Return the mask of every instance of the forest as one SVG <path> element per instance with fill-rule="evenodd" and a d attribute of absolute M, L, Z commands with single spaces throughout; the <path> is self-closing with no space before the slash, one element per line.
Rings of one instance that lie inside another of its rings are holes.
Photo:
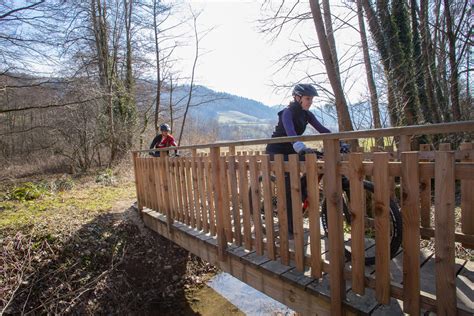
<path fill-rule="evenodd" d="M 210 30 L 198 29 L 199 13 L 189 9 L 180 2 L 165 2 L 154 0 L 29 1 L 2 1 L 0 8 L 0 59 L 0 157 L 5 165 L 22 158 L 45 158 L 59 168 L 86 170 L 92 167 L 111 165 L 124 157 L 131 148 L 139 148 L 147 143 L 161 121 L 170 122 L 180 143 L 192 143 L 197 130 L 192 125 L 189 108 L 206 102 L 204 97 L 193 97 L 198 60 L 202 53 L 201 41 Z M 468 0 L 404 1 L 324 1 L 303 1 L 262 1 L 259 32 L 277 38 L 282 29 L 303 25 L 311 32 L 279 60 L 280 71 L 308 62 L 324 65 L 324 73 L 307 73 L 307 77 L 299 80 L 312 82 L 322 90 L 337 116 L 340 131 L 357 129 L 350 118 L 351 102 L 347 100 L 347 78 L 354 64 L 364 64 L 365 74 L 359 78 L 367 83 L 366 101 L 371 105 L 371 123 L 374 128 L 384 126 L 380 117 L 380 104 L 387 105 L 391 127 L 473 119 L 470 76 L 472 48 L 472 5 Z M 347 28 L 356 29 L 360 37 L 357 47 L 344 52 L 333 35 Z M 191 47 L 195 54 L 191 69 L 182 69 L 174 51 L 183 44 Z M 277 83 L 274 88 L 291 87 L 295 82 Z M 187 90 L 176 98 L 172 93 L 180 86 Z M 331 14 L 331 7 L 342 14 Z"/>

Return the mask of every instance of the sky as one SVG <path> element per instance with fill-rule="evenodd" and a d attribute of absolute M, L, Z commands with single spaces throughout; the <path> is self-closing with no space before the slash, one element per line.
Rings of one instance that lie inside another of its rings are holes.
<path fill-rule="evenodd" d="M 290 100 L 291 93 L 289 89 L 277 91 L 272 87 L 272 82 L 289 85 L 305 76 L 306 72 L 321 73 L 320 80 L 327 81 L 324 68 L 320 63 L 312 61 L 310 65 L 300 64 L 291 71 L 287 70 L 276 73 L 278 66 L 274 63 L 284 55 L 294 50 L 301 38 L 308 42 L 316 40 L 316 33 L 314 24 L 308 23 L 302 26 L 284 30 L 277 40 L 272 41 L 269 35 L 259 32 L 257 20 L 262 17 L 261 5 L 262 1 L 203 0 L 185 0 L 185 6 L 190 6 L 196 11 L 201 11 L 198 21 L 198 30 L 214 29 L 201 41 L 202 52 L 197 67 L 196 84 L 204 85 L 217 91 L 225 92 L 257 100 L 267 105 L 287 104 Z M 338 49 L 343 49 L 359 38 L 358 34 L 346 29 L 336 34 Z M 364 72 L 355 70 L 355 79 L 356 85 L 347 90 L 350 99 L 357 99 L 359 95 L 365 92 L 359 76 Z M 193 50 L 191 46 L 186 50 L 181 50 L 180 55 L 184 70 L 189 72 L 193 56 Z M 314 103 L 321 104 L 328 99 L 321 98 Z M 331 2 L 341 5 L 341 1 L 332 0 Z M 273 4 L 279 4 L 280 0 L 275 0 Z M 333 13 L 339 9 L 334 5 Z"/>

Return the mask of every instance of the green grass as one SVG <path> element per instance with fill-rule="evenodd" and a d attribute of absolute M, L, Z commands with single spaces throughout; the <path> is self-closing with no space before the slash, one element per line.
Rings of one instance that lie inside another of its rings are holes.
<path fill-rule="evenodd" d="M 69 191 L 57 192 L 49 192 L 44 194 L 33 200 L 8 200 L 0 201 L 0 230 L 7 229 L 17 229 L 34 224 L 40 217 L 42 221 L 53 220 L 59 214 L 69 213 L 71 214 L 95 214 L 110 210 L 117 201 L 135 198 L 135 192 L 134 182 L 127 182 L 117 186 L 104 186 L 93 184 L 85 187 L 73 188 Z"/>

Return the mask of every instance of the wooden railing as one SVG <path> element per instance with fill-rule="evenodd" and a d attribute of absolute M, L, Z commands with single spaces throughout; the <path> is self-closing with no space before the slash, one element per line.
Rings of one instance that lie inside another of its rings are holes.
<path fill-rule="evenodd" d="M 366 288 L 374 288 L 378 303 L 388 304 L 392 296 L 403 301 L 404 312 L 418 315 L 421 308 L 436 310 L 439 315 L 455 314 L 457 310 L 455 276 L 455 242 L 462 242 L 464 247 L 474 248 L 474 150 L 471 142 L 462 143 L 458 150 L 451 150 L 450 144 L 441 144 L 436 152 L 427 144 L 411 152 L 410 136 L 453 133 L 462 134 L 474 131 L 474 121 L 455 123 L 307 136 L 233 142 L 181 147 L 180 151 L 191 150 L 191 156 L 168 157 L 163 150 L 160 158 L 152 158 L 146 150 L 133 152 L 139 210 L 146 207 L 166 215 L 169 231 L 174 220 L 178 221 L 216 237 L 219 256 L 223 261 L 229 244 L 241 246 L 287 265 L 293 260 L 299 272 L 309 268 L 313 277 L 319 278 L 325 273 L 330 274 L 331 312 L 337 315 L 342 313 L 342 303 L 345 298 L 346 280 L 351 280 L 354 293 L 363 294 Z M 297 155 L 291 155 L 285 162 L 282 155 L 276 155 L 272 162 L 268 155 L 255 152 L 236 151 L 237 147 L 280 142 L 290 140 L 323 141 L 324 161 L 318 160 L 314 154 L 307 155 L 305 161 L 299 161 Z M 403 280 L 401 284 L 392 281 L 390 275 L 390 232 L 389 211 L 390 199 L 397 196 L 400 204 L 403 221 Z M 364 217 L 366 199 L 362 182 L 368 176 L 374 183 L 375 216 L 374 221 L 376 252 L 375 273 L 369 276 L 365 274 L 364 253 L 365 224 Z M 436 297 L 420 292 L 420 240 L 434 238 L 436 262 Z M 354 152 L 344 156 L 339 153 L 339 141 L 343 140 L 390 136 L 399 138 L 399 149 L 380 152 Z M 348 234 L 343 227 L 341 175 L 350 180 L 351 196 L 350 207 L 352 218 L 350 235 L 352 256 L 350 264 L 344 262 L 344 236 Z M 324 255 L 321 242 L 319 186 L 327 199 L 329 234 L 329 247 Z M 286 212 L 285 174 L 289 172 L 293 210 L 294 246 L 289 247 Z M 306 173 L 309 205 L 307 221 L 298 210 L 302 204 L 300 175 Z M 461 182 L 456 196 L 461 196 L 460 232 L 455 229 L 456 182 Z M 272 197 L 277 194 L 277 221 L 273 224 Z M 259 206 L 262 199 L 265 215 L 263 224 Z M 309 231 L 309 247 L 305 247 L 305 231 Z M 277 244 L 274 226 L 279 232 Z M 399 193 L 395 192 L 396 183 L 400 188 Z M 324 175 L 323 182 L 318 181 Z M 434 195 L 432 188 L 434 178 Z"/>

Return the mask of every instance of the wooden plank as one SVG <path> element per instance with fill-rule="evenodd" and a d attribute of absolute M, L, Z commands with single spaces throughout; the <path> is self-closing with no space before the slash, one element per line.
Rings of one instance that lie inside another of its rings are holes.
<path fill-rule="evenodd" d="M 253 219 L 253 223 L 255 235 L 255 243 L 256 251 L 258 255 L 263 255 L 264 248 L 263 247 L 263 238 L 261 218 L 260 211 L 260 191 L 259 176 L 257 168 L 257 156 L 249 156 L 250 185 L 251 191 Z"/>
<path fill-rule="evenodd" d="M 400 152 L 407 151 L 411 151 L 411 136 L 409 135 L 401 135 L 400 137 L 399 150 Z"/>
<path fill-rule="evenodd" d="M 248 176 L 246 160 L 248 159 L 243 155 L 238 157 L 239 177 L 239 184 L 240 198 L 242 203 L 243 221 L 243 231 L 244 235 L 243 239 L 244 243 L 246 249 L 252 250 L 251 222 L 250 219 L 250 210 L 249 191 Z"/>
<path fill-rule="evenodd" d="M 461 231 L 465 234 L 470 235 L 474 235 L 474 180 L 461 180 L 461 225 L 462 223 Z M 473 150 L 473 143 L 463 143 L 459 146 L 461 150 Z M 463 247 L 474 249 L 474 243 L 463 243 Z M 466 159 L 461 160 L 464 162 L 474 162 L 474 159 Z"/>
<path fill-rule="evenodd" d="M 321 255 L 321 235 L 320 216 L 319 193 L 319 183 L 317 169 L 317 158 L 315 154 L 309 154 L 305 156 L 306 162 L 306 174 L 307 182 L 308 204 L 309 229 L 310 233 L 310 244 L 311 258 L 310 262 L 311 270 L 311 276 L 315 278 L 322 278 Z"/>
<path fill-rule="evenodd" d="M 208 213 L 208 209 L 206 201 L 206 189 L 205 184 L 206 182 L 204 169 L 203 164 L 203 157 L 199 157 L 195 160 L 197 161 L 197 175 L 198 179 L 200 207 L 202 211 L 202 217 L 203 229 L 205 233 L 208 233 L 209 231 Z"/>
<path fill-rule="evenodd" d="M 191 165 L 192 174 L 193 194 L 193 198 L 195 214 L 196 226 L 198 230 L 202 230 L 202 213 L 199 196 L 199 187 L 198 183 L 197 166 L 196 168 L 198 156 L 193 154 L 192 158 L 191 159 L 192 164 Z"/>
<path fill-rule="evenodd" d="M 275 239 L 273 217 L 273 203 L 272 198 L 274 193 L 272 189 L 270 178 L 271 174 L 270 173 L 269 155 L 262 155 L 261 158 L 262 182 L 262 186 L 264 201 L 264 206 L 265 218 L 267 254 L 271 260 L 276 260 L 275 245 Z"/>
<path fill-rule="evenodd" d="M 304 271 L 304 237 L 303 222 L 302 211 L 301 188 L 301 182 L 299 166 L 299 155 L 295 154 L 289 156 L 290 179 L 291 193 L 292 207 L 293 223 L 293 227 L 295 250 L 295 261 L 296 269 L 301 272 Z"/>
<path fill-rule="evenodd" d="M 242 244 L 242 234 L 241 221 L 239 200 L 238 185 L 238 180 L 236 172 L 236 167 L 235 146 L 233 147 L 234 155 L 230 156 L 228 162 L 228 175 L 230 182 L 230 187 L 232 207 L 233 227 L 234 237 L 236 245 L 241 246 Z"/>
<path fill-rule="evenodd" d="M 438 314 L 443 315 L 454 315 L 456 312 L 456 294 L 454 265 L 455 261 L 454 242 L 454 236 L 455 224 L 454 219 L 455 197 L 455 180 L 454 176 L 455 162 L 453 152 L 436 152 L 435 159 L 435 244 L 436 266 L 436 279 L 437 307 Z"/>
<path fill-rule="evenodd" d="M 169 157 L 162 152 L 160 159 L 162 159 L 162 167 L 161 172 L 163 173 L 163 177 L 164 179 L 162 188 L 163 188 L 163 193 L 165 197 L 165 212 L 167 219 L 167 223 L 168 233 L 171 234 L 171 225 L 173 224 L 173 220 L 171 212 L 171 207 L 169 197 L 168 199 L 170 193 L 169 190 L 169 182 L 170 184 L 169 175 Z"/>
<path fill-rule="evenodd" d="M 178 160 L 179 177 L 179 181 L 182 207 L 181 221 L 186 224 L 189 225 L 189 217 L 187 216 L 188 208 L 188 198 L 186 185 L 185 164 L 184 165 L 185 158 L 181 156 Z"/>
<path fill-rule="evenodd" d="M 376 261 L 376 293 L 378 302 L 384 304 L 390 304 L 390 232 L 389 211 L 390 195 L 388 179 L 388 167 L 389 155 L 386 153 L 374 153 L 374 174 L 373 178 L 374 182 L 375 219 Z"/>
<path fill-rule="evenodd" d="M 349 164 L 350 168 L 349 172 L 350 190 L 351 232 L 351 249 L 352 255 L 351 259 L 352 269 L 352 290 L 359 295 L 364 295 L 365 291 L 364 281 L 365 259 L 365 222 L 364 224 L 366 206 L 365 205 L 365 194 L 363 184 L 364 176 L 365 176 L 362 163 L 363 155 L 360 153 L 351 153 L 349 156 Z"/>
<path fill-rule="evenodd" d="M 225 253 L 227 246 L 224 223 L 223 213 L 222 186 L 220 173 L 224 171 L 221 170 L 219 162 L 220 152 L 220 148 L 211 148 L 211 152 L 212 174 L 214 180 L 213 183 L 213 192 L 214 192 L 217 227 L 218 253 L 219 261 L 224 261 L 226 256 Z"/>
<path fill-rule="evenodd" d="M 404 300 L 403 308 L 404 312 L 414 315 L 419 313 L 420 309 L 420 264 L 419 260 L 420 246 L 420 205 L 419 182 L 418 156 L 417 152 L 405 152 L 401 154 L 402 166 L 402 201 L 403 243 L 404 256 L 403 257 L 403 276 Z"/>
<path fill-rule="evenodd" d="M 171 213 L 173 217 L 179 220 L 179 211 L 177 205 L 177 190 L 176 181 L 175 162 L 175 158 L 170 157 L 169 160 L 169 167 L 170 193 L 170 197 Z"/>
<path fill-rule="evenodd" d="M 284 156 L 279 154 L 274 156 L 275 161 L 273 165 L 273 171 L 274 171 L 276 180 L 277 198 L 278 221 L 279 227 L 280 249 L 280 256 L 282 264 L 289 265 L 290 261 L 289 248 L 288 229 L 288 225 L 286 207 L 286 193 L 285 184 L 284 161 Z"/>
<path fill-rule="evenodd" d="M 344 263 L 344 246 L 343 235 L 342 206 L 342 190 L 341 177 L 338 171 L 338 164 L 340 160 L 339 148 L 339 144 L 338 140 L 327 140 L 323 142 L 325 154 L 325 165 L 324 188 L 324 192 L 327 201 L 328 223 L 328 228 L 330 232 L 329 238 L 330 274 L 331 300 L 331 313 L 334 315 L 342 315 L 342 302 L 345 297 L 345 283 L 343 275 Z"/>
<path fill-rule="evenodd" d="M 186 181 L 187 185 L 188 201 L 190 223 L 191 227 L 196 228 L 196 217 L 195 206 L 193 190 L 192 181 L 192 167 L 191 169 L 192 159 L 188 158 L 186 162 Z"/>
<path fill-rule="evenodd" d="M 222 196 L 222 210 L 224 225 L 226 236 L 226 241 L 232 243 L 233 241 L 233 236 L 231 224 L 230 208 L 229 199 L 229 193 L 228 182 L 227 171 L 226 156 L 220 158 L 219 162 L 220 164 L 220 181 Z"/>
<path fill-rule="evenodd" d="M 139 178 L 138 180 L 139 173 L 137 161 L 138 159 L 138 154 L 137 152 L 133 152 L 132 154 L 132 158 L 134 169 L 134 177 L 136 190 L 137 204 L 138 211 L 141 211 L 143 208 L 141 204 L 140 197 Z"/>
<path fill-rule="evenodd" d="M 161 209 L 163 204 L 161 192 L 160 172 L 160 170 L 159 159 L 152 159 L 154 177 L 156 186 L 155 187 L 155 193 L 157 204 L 157 208 L 154 210 L 158 211 Z"/>
<path fill-rule="evenodd" d="M 431 190 L 432 190 L 431 186 L 431 182 L 432 176 L 422 175 L 420 177 L 420 184 L 421 192 L 420 190 L 421 202 L 420 200 L 421 206 L 420 212 L 421 222 L 421 226 L 427 228 L 431 227 Z M 420 144 L 420 151 L 425 152 L 430 151 L 431 147 L 429 144 Z"/>
<path fill-rule="evenodd" d="M 212 184 L 212 182 L 211 161 L 209 157 L 204 157 L 205 168 L 206 178 L 206 184 L 207 202 L 209 209 L 209 218 L 210 232 L 212 236 L 216 236 L 215 210 L 214 199 L 214 194 Z"/>

